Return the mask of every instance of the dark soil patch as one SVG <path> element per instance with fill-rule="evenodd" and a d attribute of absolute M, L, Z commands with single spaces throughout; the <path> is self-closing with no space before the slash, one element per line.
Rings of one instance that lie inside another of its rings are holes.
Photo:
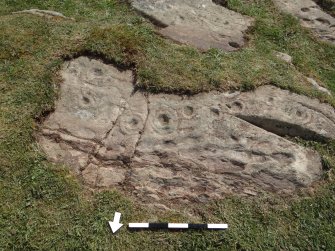
<path fill-rule="evenodd" d="M 335 0 L 314 0 L 321 8 L 329 14 L 333 16 L 334 18 L 335 16 Z"/>
<path fill-rule="evenodd" d="M 228 7 L 228 1 L 226 0 L 212 0 L 212 2 L 214 2 L 216 4 L 220 5 L 224 7 Z"/>

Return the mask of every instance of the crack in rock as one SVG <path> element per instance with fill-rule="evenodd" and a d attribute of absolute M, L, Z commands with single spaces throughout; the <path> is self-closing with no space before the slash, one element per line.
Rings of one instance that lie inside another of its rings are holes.
<path fill-rule="evenodd" d="M 51 161 L 68 164 L 87 186 L 98 188 L 117 188 L 135 197 L 143 203 L 163 208 L 198 202 L 204 202 L 223 197 L 228 194 L 254 195 L 263 190 L 281 193 L 289 193 L 298 188 L 308 186 L 322 177 L 321 159 L 316 152 L 298 145 L 279 136 L 284 135 L 299 136 L 307 139 L 312 138 L 318 140 L 335 139 L 335 113 L 331 106 L 312 99 L 270 86 L 259 87 L 252 92 L 230 94 L 217 92 L 204 93 L 192 96 L 182 96 L 166 94 L 144 94 L 140 92 L 133 93 L 133 79 L 131 71 L 120 71 L 114 67 L 85 57 L 80 57 L 71 61 L 69 67 L 62 70 L 63 82 L 60 88 L 60 96 L 54 112 L 43 123 L 38 139 L 40 145 Z M 114 126 L 106 138 L 105 134 L 112 122 Z"/>
<path fill-rule="evenodd" d="M 313 99 L 284 90 L 281 90 L 275 87 L 263 86 L 252 92 L 242 93 L 228 105 L 230 113 L 264 129 L 271 132 L 282 136 L 286 135 L 293 136 L 297 136 L 307 140 L 315 140 L 322 141 L 335 138 L 335 132 L 334 125 L 335 113 L 333 108 L 327 105 L 321 104 L 317 99 Z"/>
<path fill-rule="evenodd" d="M 244 34 L 253 23 L 253 19 L 235 12 L 215 3 L 211 0 L 131 0 L 132 6 L 151 20 L 156 24 L 161 27 L 158 32 L 162 35 L 181 43 L 191 45 L 201 50 L 207 50 L 211 48 L 216 48 L 228 51 L 234 51 L 239 49 L 245 45 Z"/>

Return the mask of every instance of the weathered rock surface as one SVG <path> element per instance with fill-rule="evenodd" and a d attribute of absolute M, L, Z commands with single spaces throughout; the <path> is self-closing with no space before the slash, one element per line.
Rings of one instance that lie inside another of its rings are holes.
<path fill-rule="evenodd" d="M 282 10 L 295 16 L 300 19 L 302 25 L 313 30 L 314 32 L 320 39 L 328 41 L 335 44 L 335 18 L 328 14 L 323 11 L 314 1 L 310 0 L 273 0 L 278 7 Z"/>
<path fill-rule="evenodd" d="M 210 0 L 131 0 L 133 7 L 158 24 L 163 27 L 158 31 L 163 35 L 181 43 L 189 44 L 203 50 L 207 50 L 211 48 L 217 48 L 229 51 L 234 51 L 244 46 L 244 33 L 252 24 L 253 19 L 222 7 L 222 6 L 214 3 Z"/>
<path fill-rule="evenodd" d="M 316 140 L 335 139 L 335 113 L 332 107 L 321 103 L 315 99 L 311 99 L 305 96 L 299 95 L 273 87 L 267 86 L 258 88 L 256 91 L 242 93 L 230 104 L 232 113 L 236 116 L 266 130 L 282 136 L 286 135 L 293 136 L 297 136 L 309 140 Z"/>
<path fill-rule="evenodd" d="M 253 92 L 243 93 L 226 93 L 212 92 L 189 97 L 163 94 L 157 95 L 148 95 L 134 91 L 132 83 L 133 77 L 130 71 L 120 72 L 115 68 L 96 60 L 81 57 L 66 64 L 62 72 L 64 81 L 60 89 L 60 95 L 55 111 L 44 122 L 38 139 L 41 146 L 52 161 L 68 164 L 86 184 L 92 187 L 115 187 L 135 196 L 143 202 L 164 206 L 168 206 L 172 203 L 203 201 L 215 198 L 220 198 L 229 193 L 254 194 L 263 190 L 278 192 L 290 192 L 299 187 L 307 186 L 320 178 L 322 172 L 320 157 L 316 152 L 302 147 L 277 135 L 289 135 L 320 139 L 335 138 L 335 114 L 333 108 L 318 101 L 270 86 L 261 87 Z"/>

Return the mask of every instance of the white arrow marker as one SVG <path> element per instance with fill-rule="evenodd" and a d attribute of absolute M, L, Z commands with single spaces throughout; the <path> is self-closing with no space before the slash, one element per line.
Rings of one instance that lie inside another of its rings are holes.
<path fill-rule="evenodd" d="M 121 213 L 117 212 L 115 212 L 114 219 L 113 221 L 109 221 L 109 224 L 111 229 L 114 234 L 116 232 L 124 225 L 120 223 Z"/>

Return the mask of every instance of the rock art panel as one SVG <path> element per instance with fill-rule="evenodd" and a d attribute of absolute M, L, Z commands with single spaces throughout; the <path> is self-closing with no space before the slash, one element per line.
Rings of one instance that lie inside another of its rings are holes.
<path fill-rule="evenodd" d="M 52 130 L 64 131 L 76 137 L 90 140 L 99 141 L 103 140 L 107 132 L 112 129 L 113 125 L 126 108 L 133 88 L 130 84 L 133 78 L 130 71 L 120 73 L 116 68 L 101 63 L 97 60 L 93 65 L 88 58 L 82 57 L 81 59 L 71 62 L 63 72 L 62 75 L 65 83 L 72 83 L 63 85 L 60 91 L 60 99 L 56 106 L 57 112 L 53 113 L 50 118 L 46 121 L 45 126 Z"/>
<path fill-rule="evenodd" d="M 304 96 L 292 93 L 288 91 L 269 86 L 263 86 L 252 92 L 241 93 L 233 102 L 229 104 L 231 113 L 240 118 L 269 131 L 282 136 L 288 135 L 291 136 L 297 136 L 309 140 L 317 140 L 321 141 L 331 139 L 335 139 L 335 130 L 334 126 L 335 120 L 335 112 L 333 108 L 325 104 L 321 104 L 318 100 L 309 98 Z"/>
<path fill-rule="evenodd" d="M 328 14 L 323 11 L 314 1 L 310 0 L 273 0 L 278 7 L 285 12 L 289 13 L 297 17 L 301 22 L 302 26 L 312 29 L 313 31 L 320 39 L 328 41 L 335 44 L 335 18 Z"/>
<path fill-rule="evenodd" d="M 248 28 L 252 25 L 253 19 L 235 12 L 227 9 L 220 5 L 215 3 L 211 0 L 131 0 L 133 7 L 148 17 L 161 27 L 159 33 L 178 42 L 191 45 L 202 50 L 207 50 L 211 48 L 217 48 L 229 51 L 234 51 L 244 46 L 244 34 Z"/>
<path fill-rule="evenodd" d="M 163 94 L 153 95 L 134 91 L 132 71 L 122 71 L 96 60 L 80 57 L 64 65 L 62 75 L 64 80 L 60 88 L 60 95 L 55 111 L 47 117 L 43 124 L 38 139 L 40 145 L 51 161 L 67 164 L 87 186 L 94 188 L 117 188 L 145 203 L 163 208 L 182 203 L 201 202 L 223 197 L 228 194 L 254 195 L 263 190 L 282 193 L 291 192 L 300 187 L 308 186 L 321 177 L 322 171 L 320 158 L 317 153 L 284 139 L 280 135 L 291 135 L 325 140 L 335 138 L 335 114 L 333 108 L 318 101 L 270 86 L 263 86 L 252 92 L 240 93 L 221 93 L 217 92 L 205 93 L 193 96 L 182 96 Z"/>

